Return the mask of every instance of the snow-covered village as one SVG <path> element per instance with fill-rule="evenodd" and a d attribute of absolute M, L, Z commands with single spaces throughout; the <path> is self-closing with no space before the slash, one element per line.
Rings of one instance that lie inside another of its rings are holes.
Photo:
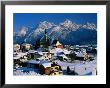
<path fill-rule="evenodd" d="M 54 42 L 51 46 L 49 43 L 47 34 L 45 32 L 45 34 L 42 41 L 41 41 L 42 43 L 37 50 L 34 49 L 32 45 L 27 43 L 23 43 L 22 45 L 16 44 L 14 44 L 14 75 L 29 75 L 27 74 L 33 75 L 31 74 L 38 75 L 72 75 L 92 75 L 92 74 L 96 75 L 96 54 L 97 50 L 95 44 L 94 46 L 88 45 L 81 45 L 83 46 L 76 45 L 72 46 L 66 45 L 61 44 L 60 41 L 54 41 Z"/>
<path fill-rule="evenodd" d="M 42 76 L 40 75 L 47 76 L 52 76 L 59 75 L 63 76 L 64 75 L 77 76 L 96 75 L 97 75 L 97 44 L 95 40 L 97 40 L 97 34 L 96 25 L 92 23 L 87 22 L 86 24 L 76 24 L 76 23 L 71 21 L 71 20 L 66 19 L 64 22 L 59 24 L 60 25 L 55 25 L 54 23 L 50 23 L 46 21 L 40 23 L 37 28 L 29 33 L 28 34 L 29 28 L 23 27 L 22 27 L 18 33 L 14 33 L 13 53 L 13 63 L 14 61 L 13 68 L 13 75 L 17 76 L 21 75 L 25 75 L 32 76 L 30 75 L 38 76 Z"/>

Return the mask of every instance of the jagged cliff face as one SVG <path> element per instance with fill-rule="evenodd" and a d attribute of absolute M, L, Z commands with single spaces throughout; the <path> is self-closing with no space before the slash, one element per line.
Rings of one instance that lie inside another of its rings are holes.
<path fill-rule="evenodd" d="M 70 45 L 77 44 L 96 43 L 97 41 L 97 28 L 95 24 L 94 23 L 90 23 L 88 22 L 85 24 L 76 24 L 76 23 L 71 21 L 71 20 L 66 19 L 64 22 L 62 22 L 57 25 L 53 23 L 45 21 L 39 23 L 38 27 L 33 29 L 28 28 L 26 27 L 22 27 L 19 32 L 15 33 L 14 34 L 14 43 L 20 43 L 20 44 L 24 42 L 31 43 L 33 44 L 37 41 L 35 40 L 42 39 L 43 35 L 44 37 L 45 31 L 46 29 L 47 33 L 47 36 L 48 34 L 50 41 L 51 39 L 51 43 L 54 40 L 58 40 L 62 42 L 64 44 L 72 44 Z"/>

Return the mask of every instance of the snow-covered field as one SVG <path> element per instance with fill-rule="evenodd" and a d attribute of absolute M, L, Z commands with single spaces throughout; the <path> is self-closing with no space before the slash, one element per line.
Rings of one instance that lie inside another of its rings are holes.
<path fill-rule="evenodd" d="M 28 76 L 30 75 L 31 77 L 32 75 L 39 76 L 40 74 L 36 72 L 32 71 L 26 72 L 21 71 L 23 70 L 17 70 L 15 71 L 14 71 L 13 75 L 18 76 L 18 75 L 25 76 L 29 75 Z"/>
<path fill-rule="evenodd" d="M 65 71 L 67 70 L 67 66 L 69 66 L 71 71 L 75 71 L 79 76 L 80 74 L 80 76 L 89 74 L 90 75 L 96 75 L 97 64 L 96 66 L 97 62 L 96 58 L 95 56 L 95 60 L 91 61 L 85 61 L 87 62 L 76 60 L 75 59 L 74 63 L 70 63 L 65 61 L 64 63 L 64 61 L 56 60 L 54 61 L 58 63 L 57 64 L 61 66 L 63 71 Z M 38 73 L 40 72 L 36 69 L 37 70 L 30 68 L 28 68 L 24 67 L 26 68 L 20 67 L 22 68 L 18 68 L 17 70 L 14 70 L 13 74 L 16 75 L 25 75 L 23 76 L 28 75 L 28 76 L 35 75 L 37 76 L 42 75 Z M 64 75 L 68 75 L 64 72 L 63 74 Z"/>
<path fill-rule="evenodd" d="M 75 63 L 70 63 L 58 61 L 56 61 L 62 68 L 64 70 L 68 69 L 67 68 L 68 65 L 72 71 L 73 70 L 79 75 L 85 75 L 91 72 L 93 76 L 94 74 L 95 76 L 95 69 L 97 68 L 96 64 L 96 60 L 94 60 L 89 62 L 85 62 L 76 60 Z"/>

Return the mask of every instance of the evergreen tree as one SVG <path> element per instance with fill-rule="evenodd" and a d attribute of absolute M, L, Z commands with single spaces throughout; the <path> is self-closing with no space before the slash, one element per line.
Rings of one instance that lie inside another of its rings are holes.
<path fill-rule="evenodd" d="M 67 67 L 67 73 L 68 75 L 71 71 L 68 65 Z"/>
<path fill-rule="evenodd" d="M 35 49 L 38 49 L 40 46 L 40 40 L 39 38 L 36 42 L 35 47 Z"/>

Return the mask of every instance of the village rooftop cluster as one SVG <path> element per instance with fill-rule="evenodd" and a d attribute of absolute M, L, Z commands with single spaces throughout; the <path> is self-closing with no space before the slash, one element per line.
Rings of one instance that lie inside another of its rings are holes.
<path fill-rule="evenodd" d="M 35 42 L 37 43 L 34 45 L 27 43 L 26 42 L 22 44 L 14 44 L 13 47 L 13 60 L 14 64 L 13 65 L 13 74 L 16 75 L 38 75 L 36 76 L 43 75 L 97 75 L 97 47 L 94 43 L 94 45 L 64 45 L 58 40 L 54 40 L 53 43 L 50 43 L 49 37 L 46 32 L 46 29 L 45 32 L 44 37 L 40 40 Z"/>

